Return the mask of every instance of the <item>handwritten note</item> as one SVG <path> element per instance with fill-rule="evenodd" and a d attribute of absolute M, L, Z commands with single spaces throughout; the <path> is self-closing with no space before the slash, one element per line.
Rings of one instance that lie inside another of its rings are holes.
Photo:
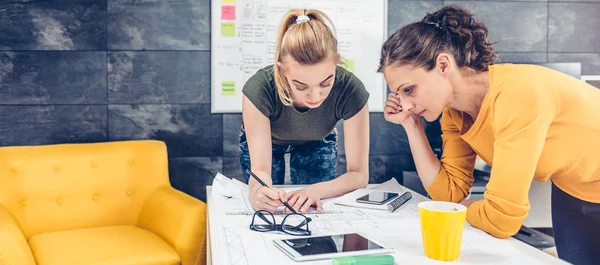
<path fill-rule="evenodd" d="M 226 37 L 231 37 L 235 36 L 235 22 L 222 22 L 221 25 L 221 36 Z"/>
<path fill-rule="evenodd" d="M 223 81 L 222 84 L 222 96 L 234 96 L 236 92 L 235 89 L 235 81 Z"/>
<path fill-rule="evenodd" d="M 221 19 L 226 20 L 235 20 L 236 18 L 236 7 L 234 6 L 229 5 L 225 6 L 224 4 L 221 9 Z"/>

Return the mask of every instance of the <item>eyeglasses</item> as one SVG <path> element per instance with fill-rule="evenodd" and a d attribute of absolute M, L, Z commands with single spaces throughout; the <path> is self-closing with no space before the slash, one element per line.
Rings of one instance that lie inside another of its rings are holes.
<path fill-rule="evenodd" d="M 252 221 L 250 225 L 250 229 L 254 231 L 262 232 L 275 231 L 281 231 L 288 234 L 298 236 L 311 235 L 311 231 L 309 230 L 308 225 L 312 220 L 312 219 L 298 213 L 292 213 L 285 216 L 281 224 L 276 224 L 273 214 L 265 210 L 259 210 L 254 213 Z"/>

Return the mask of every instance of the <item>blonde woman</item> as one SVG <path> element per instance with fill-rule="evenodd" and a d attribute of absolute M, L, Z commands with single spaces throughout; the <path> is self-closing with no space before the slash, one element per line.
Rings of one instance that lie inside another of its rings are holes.
<path fill-rule="evenodd" d="M 286 200 L 296 211 L 305 212 L 311 205 L 321 211 L 321 199 L 340 195 L 368 185 L 369 117 L 367 102 L 369 95 L 361 81 L 351 73 L 341 67 L 333 25 L 327 15 L 317 10 L 293 9 L 282 18 L 278 35 L 275 63 L 258 71 L 244 84 L 242 109 L 243 123 L 240 135 L 240 159 L 242 171 L 249 184 L 249 199 L 255 210 L 273 211 Z M 288 193 L 276 188 L 264 187 L 245 171 L 249 169 L 268 185 L 283 184 L 285 171 L 284 157 L 286 153 L 290 153 L 290 174 L 292 184 L 308 184 L 306 188 Z M 343 120 L 347 169 L 347 173 L 336 177 L 337 151 L 337 132 L 334 127 L 339 120 Z"/>

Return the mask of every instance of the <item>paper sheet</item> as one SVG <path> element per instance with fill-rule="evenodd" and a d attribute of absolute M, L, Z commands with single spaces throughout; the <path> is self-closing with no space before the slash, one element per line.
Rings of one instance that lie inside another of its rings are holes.
<path fill-rule="evenodd" d="M 274 239 L 294 237 L 289 235 L 277 232 L 262 233 L 250 230 L 249 226 L 252 220 L 252 215 L 227 215 L 226 211 L 247 211 L 251 208 L 244 197 L 242 185 L 227 183 L 227 178 L 223 176 L 214 182 L 211 192 L 209 223 L 210 227 L 213 264 L 222 265 L 264 264 L 266 256 L 270 264 L 297 264 L 272 244 Z M 419 196 L 415 197 L 393 213 L 382 211 L 340 206 L 330 201 L 324 203 L 324 208 L 335 212 L 327 214 L 307 214 L 312 220 L 309 226 L 314 236 L 360 232 L 395 249 L 394 255 L 397 264 L 447 264 L 429 259 L 423 253 L 419 217 L 415 214 Z M 464 231 L 460 259 L 452 264 L 566 264 L 561 261 L 511 238 L 502 240 L 494 238 L 467 224 Z M 395 180 L 374 188 L 390 189 L 399 184 Z M 310 264 L 331 264 L 331 260 L 310 261 Z M 284 215 L 275 215 L 276 223 L 281 223 Z M 230 196 L 229 189 L 237 190 L 237 194 Z M 220 184 L 226 185 L 228 189 L 224 189 Z"/>
<path fill-rule="evenodd" d="M 399 183 L 394 179 L 395 178 L 390 179 L 390 180 L 372 188 L 358 189 L 345 195 L 341 196 L 333 201 L 333 203 L 338 205 L 350 207 L 357 208 L 371 209 L 381 211 L 388 211 L 388 204 L 381 205 L 377 205 L 361 203 L 356 202 L 356 199 L 369 193 L 375 190 L 390 192 L 394 192 L 402 195 L 405 191 Z M 414 216 L 418 216 L 418 212 L 415 206 L 421 201 L 418 196 L 414 196 L 394 212 L 402 212 Z"/>
<path fill-rule="evenodd" d="M 223 203 L 227 206 L 224 206 L 226 215 L 253 215 L 255 211 L 253 209 L 249 200 L 248 193 L 248 185 L 239 181 L 236 179 L 231 179 L 219 173 L 218 173 L 213 181 L 212 192 L 218 195 L 215 199 L 222 201 L 223 197 L 227 199 Z M 273 213 L 276 215 L 286 215 L 285 207 L 281 206 Z M 320 214 L 334 213 L 338 213 L 342 211 L 341 209 L 326 209 Z M 300 189 L 298 186 L 294 188 L 283 188 L 284 192 L 288 192 Z M 310 214 L 319 213 L 312 207 L 304 214 Z M 337 198 L 332 198 L 330 199 L 325 199 L 321 200 L 322 204 L 325 204 Z"/>

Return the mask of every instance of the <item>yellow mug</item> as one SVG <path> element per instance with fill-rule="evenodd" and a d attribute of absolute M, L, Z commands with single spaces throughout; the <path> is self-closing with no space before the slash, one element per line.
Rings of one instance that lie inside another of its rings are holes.
<path fill-rule="evenodd" d="M 460 252 L 463 230 L 466 220 L 466 215 L 467 207 L 457 203 L 437 201 L 427 201 L 418 203 L 418 209 L 420 217 L 422 237 L 425 255 L 431 259 L 443 261 L 454 261 L 458 259 Z"/>

